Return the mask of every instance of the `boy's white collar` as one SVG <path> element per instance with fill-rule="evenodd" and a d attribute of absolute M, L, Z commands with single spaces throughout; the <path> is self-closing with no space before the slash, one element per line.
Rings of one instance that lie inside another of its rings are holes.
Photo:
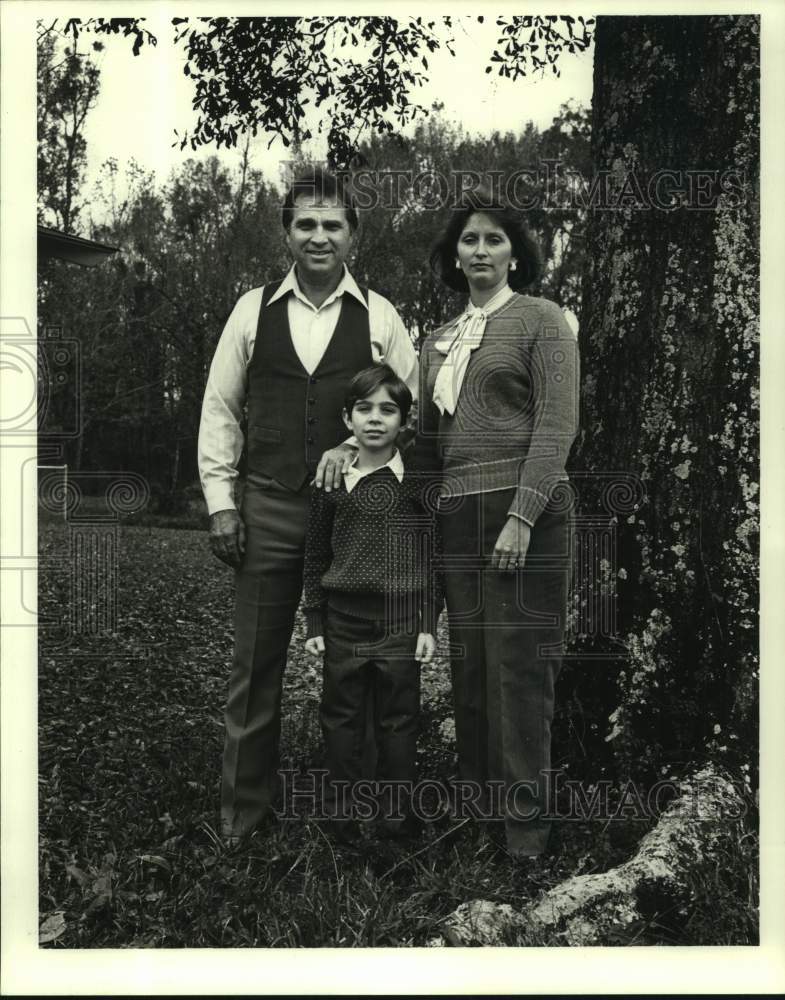
<path fill-rule="evenodd" d="M 353 462 L 344 473 L 344 482 L 347 492 L 350 493 L 360 480 L 375 470 L 362 471 L 356 468 L 356 463 L 359 456 L 355 456 Z M 390 468 L 396 477 L 399 483 L 402 482 L 404 475 L 404 467 L 400 453 L 396 448 L 393 455 L 387 463 L 379 468 Z"/>

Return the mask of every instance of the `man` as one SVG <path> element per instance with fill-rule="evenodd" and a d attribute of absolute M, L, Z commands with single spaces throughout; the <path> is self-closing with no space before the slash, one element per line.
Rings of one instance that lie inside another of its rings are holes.
<path fill-rule="evenodd" d="M 200 476 L 210 518 L 210 544 L 215 555 L 236 570 L 235 645 L 227 705 L 221 800 L 222 833 L 230 844 L 253 831 L 270 812 L 277 779 L 282 678 L 303 582 L 303 559 L 311 481 L 328 490 L 337 486 L 355 451 L 346 445 L 341 412 L 346 385 L 359 370 L 383 359 L 416 393 L 417 359 L 407 332 L 391 303 L 375 293 L 358 287 L 345 265 L 359 220 L 350 195 L 334 175 L 318 170 L 295 181 L 283 201 L 282 220 L 293 264 L 283 281 L 249 291 L 239 299 L 224 328 L 213 359 L 204 398 L 199 437 Z M 234 490 L 243 443 L 242 420 L 247 407 L 247 473 L 241 511 L 236 508 Z"/>

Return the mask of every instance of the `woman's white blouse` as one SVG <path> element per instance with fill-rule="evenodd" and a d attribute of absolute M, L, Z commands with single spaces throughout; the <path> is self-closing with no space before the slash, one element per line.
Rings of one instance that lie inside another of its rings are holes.
<path fill-rule="evenodd" d="M 434 345 L 436 349 L 447 356 L 437 375 L 434 386 L 433 401 L 441 413 L 454 414 L 471 354 L 482 342 L 488 316 L 502 306 L 515 294 L 509 286 L 507 285 L 480 308 L 470 302 L 466 310 Z"/>

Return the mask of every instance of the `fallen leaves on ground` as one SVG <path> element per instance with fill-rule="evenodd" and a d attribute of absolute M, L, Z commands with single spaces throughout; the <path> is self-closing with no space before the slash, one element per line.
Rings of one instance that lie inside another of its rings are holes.
<path fill-rule="evenodd" d="M 533 876 L 512 872 L 507 860 L 479 847 L 465 828 L 433 823 L 415 844 L 383 844 L 370 839 L 354 851 L 338 846 L 313 822 L 287 821 L 236 851 L 227 851 L 216 834 L 224 707 L 232 647 L 232 573 L 210 556 L 205 532 L 126 526 L 109 531 L 117 547 L 116 595 L 100 588 L 113 586 L 114 576 L 83 567 L 74 577 L 67 525 L 43 522 L 40 533 L 39 774 L 40 884 L 40 942 L 50 947 L 367 946 L 424 944 L 436 934 L 440 920 L 463 900 L 479 895 L 515 904 L 571 873 L 571 856 L 585 855 L 591 833 L 574 827 L 565 834 L 565 851 Z M 283 700 L 282 765 L 296 768 L 314 765 L 321 753 L 318 714 L 320 666 L 303 651 L 304 622 L 298 617 L 287 667 Z M 423 670 L 423 728 L 418 754 L 421 775 L 447 781 L 454 768 L 454 731 L 450 723 L 449 664 L 443 656 Z M 71 634 L 73 602 L 108 626 L 101 635 Z M 591 846 L 595 868 L 618 858 L 602 835 Z M 440 624 L 440 648 L 447 649 L 446 629 Z"/>

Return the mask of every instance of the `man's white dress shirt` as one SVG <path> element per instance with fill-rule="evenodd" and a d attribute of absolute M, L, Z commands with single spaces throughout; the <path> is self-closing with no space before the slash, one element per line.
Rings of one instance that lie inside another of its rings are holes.
<path fill-rule="evenodd" d="M 203 400 L 198 447 L 200 477 L 209 513 L 235 508 L 234 487 L 243 441 L 240 425 L 247 396 L 247 370 L 253 354 L 263 287 L 248 291 L 238 300 L 221 334 L 211 366 Z M 416 399 L 418 386 L 418 364 L 412 342 L 396 310 L 385 298 L 369 289 L 367 304 L 356 282 L 346 268 L 338 286 L 318 309 L 302 293 L 293 266 L 270 302 L 287 295 L 288 318 L 294 349 L 309 375 L 317 368 L 335 330 L 341 310 L 341 295 L 350 294 L 368 309 L 372 359 L 376 362 L 386 362 L 407 385 Z"/>

